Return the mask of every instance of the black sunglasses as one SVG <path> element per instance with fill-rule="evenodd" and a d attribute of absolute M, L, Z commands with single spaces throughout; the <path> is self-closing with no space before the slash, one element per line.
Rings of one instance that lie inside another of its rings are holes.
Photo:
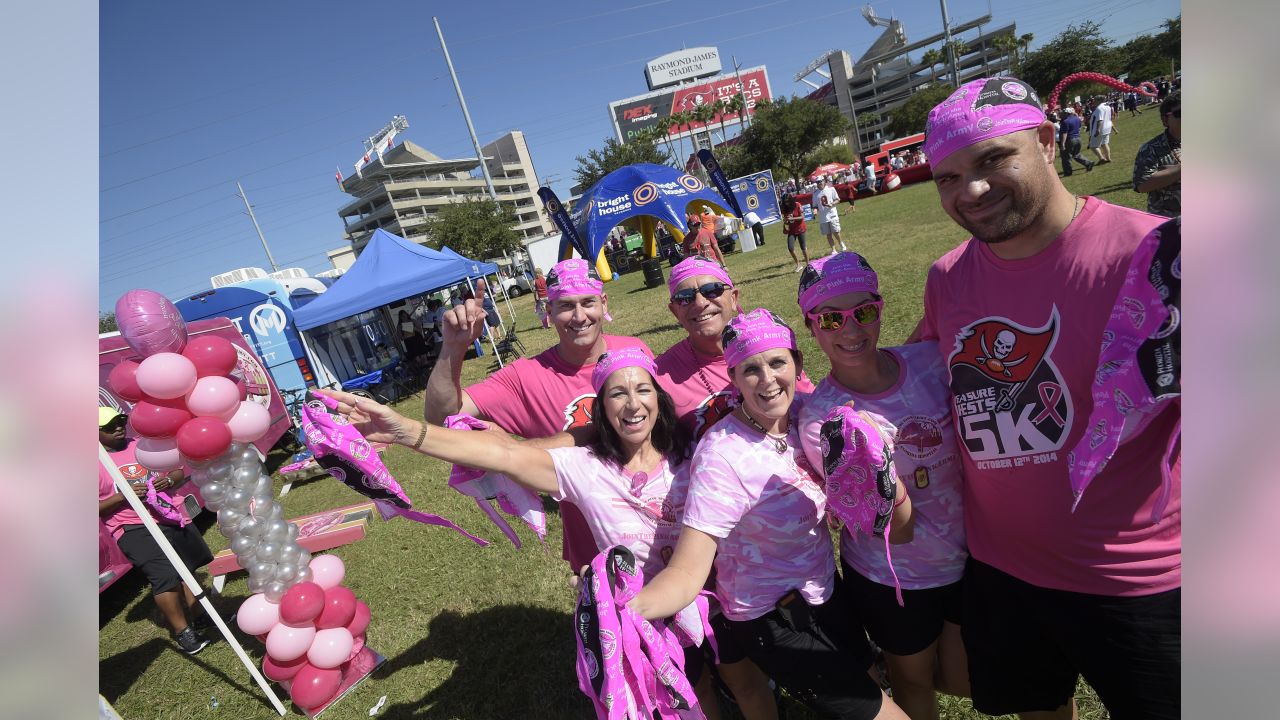
<path fill-rule="evenodd" d="M 730 286 L 720 282 L 710 282 L 695 288 L 688 288 L 677 291 L 671 297 L 671 301 L 679 305 L 686 306 L 694 302 L 697 295 L 701 295 L 708 300 L 714 300 L 721 296 Z"/>
<path fill-rule="evenodd" d="M 123 416 L 120 416 L 110 421 L 99 429 L 110 432 L 112 432 L 127 425 L 127 417 Z"/>

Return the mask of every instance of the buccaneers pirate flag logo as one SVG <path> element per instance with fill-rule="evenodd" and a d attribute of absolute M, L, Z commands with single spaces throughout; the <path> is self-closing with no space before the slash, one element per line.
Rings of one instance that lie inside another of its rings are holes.
<path fill-rule="evenodd" d="M 1051 359 L 1060 328 L 1059 317 L 1055 306 L 1046 323 L 1039 328 L 1030 328 L 1000 317 L 982 318 L 959 331 L 949 363 L 958 430 L 974 461 L 989 461 L 1060 450 L 1070 429 L 1072 417 L 1071 401 L 1061 375 Z M 1008 460 L 998 466 L 1013 466 Z"/>

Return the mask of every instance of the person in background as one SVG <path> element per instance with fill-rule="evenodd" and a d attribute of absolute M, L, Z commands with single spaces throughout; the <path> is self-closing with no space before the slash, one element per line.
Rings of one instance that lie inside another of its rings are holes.
<path fill-rule="evenodd" d="M 709 206 L 703 208 L 702 212 L 697 216 L 699 224 L 697 233 L 691 244 L 686 237 L 686 255 L 699 255 L 723 264 L 724 260 L 716 236 L 716 231 L 718 216 Z"/>
<path fill-rule="evenodd" d="M 877 193 L 877 185 L 875 163 L 868 161 L 864 164 L 865 189 L 873 194 Z"/>
<path fill-rule="evenodd" d="M 181 651 L 194 656 L 212 642 L 204 633 L 212 624 L 192 593 L 136 513 L 117 489 L 109 472 L 99 463 L 99 516 L 134 568 L 140 570 L 150 583 L 153 598 Z M 153 473 L 139 464 L 134 456 L 134 440 L 126 435 L 128 417 L 113 408 L 99 406 L 99 441 L 140 500 L 148 495 L 148 481 L 158 493 L 168 493 L 185 482 L 183 470 L 177 470 L 167 473 Z M 149 507 L 149 511 L 162 533 L 192 573 L 211 562 L 213 556 L 203 538 L 193 524 L 184 525 L 163 516 Z M 188 612 L 195 617 L 195 622 L 188 621 Z"/>
<path fill-rule="evenodd" d="M 1148 194 L 1147 212 L 1167 217 L 1180 216 L 1180 137 L 1181 123 L 1180 92 L 1174 92 L 1160 104 L 1160 114 L 1165 131 L 1142 145 L 1136 156 L 1133 177 L 1134 191 Z"/>
<path fill-rule="evenodd" d="M 1116 131 L 1113 124 L 1113 113 L 1111 105 L 1104 101 L 1099 101 L 1093 109 L 1091 114 L 1089 147 L 1098 159 L 1097 164 L 1102 165 L 1111 162 L 1109 142 L 1111 134 Z"/>
<path fill-rule="evenodd" d="M 799 244 L 804 260 L 804 264 L 809 264 L 806 242 L 806 231 L 807 227 L 804 216 L 803 207 L 797 203 L 792 195 L 788 193 L 782 196 L 781 207 L 788 250 L 795 265 L 794 272 L 799 273 L 803 267 L 795 252 L 795 244 Z"/>
<path fill-rule="evenodd" d="M 534 305 L 535 313 L 539 319 L 543 328 L 546 329 L 550 327 L 550 314 L 548 308 L 548 300 L 547 283 L 541 268 L 536 268 L 533 284 L 534 288 Z"/>
<path fill-rule="evenodd" d="M 844 242 L 841 237 L 841 227 L 839 215 L 839 196 L 828 176 L 822 176 L 821 181 L 821 189 L 814 197 L 814 207 L 820 223 L 820 232 L 826 237 L 833 256 L 836 252 L 847 250 Z"/>
<path fill-rule="evenodd" d="M 1080 134 L 1081 122 L 1076 109 L 1068 105 L 1063 110 L 1063 114 L 1059 123 L 1058 135 L 1063 172 L 1063 176 L 1069 177 L 1074 173 L 1071 163 L 1073 159 L 1085 167 L 1087 173 L 1092 171 L 1094 163 L 1086 159 L 1080 154 L 1081 148 Z"/>
<path fill-rule="evenodd" d="M 743 219 L 745 225 L 750 228 L 755 240 L 755 244 L 759 247 L 765 246 L 764 233 L 764 228 L 759 216 L 754 210 L 747 212 Z"/>
<path fill-rule="evenodd" d="M 409 362 L 414 365 L 420 365 L 427 352 L 426 340 L 422 330 L 412 317 L 408 311 L 401 309 L 398 314 L 397 327 Z M 380 364 L 384 361 L 379 355 L 379 350 L 387 355 L 386 362 L 390 361 L 389 353 L 381 343 L 375 350 L 375 362 Z"/>
<path fill-rule="evenodd" d="M 485 323 L 487 332 L 492 333 L 494 340 L 501 341 L 504 335 L 500 317 L 493 299 L 488 290 L 487 283 L 483 277 L 475 281 L 475 299 L 481 303 L 486 315 Z"/>

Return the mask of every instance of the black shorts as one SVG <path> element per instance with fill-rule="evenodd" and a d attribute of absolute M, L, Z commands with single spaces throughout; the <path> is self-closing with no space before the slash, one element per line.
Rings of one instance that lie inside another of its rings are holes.
<path fill-rule="evenodd" d="M 141 570 L 152 586 L 152 594 L 158 594 L 176 589 L 182 581 L 179 573 L 170 563 L 160 547 L 143 525 L 127 525 L 118 541 L 119 547 L 135 568 Z M 160 530 L 191 572 L 210 563 L 214 559 L 211 551 L 193 524 L 189 524 L 182 528 L 165 524 L 159 524 Z"/>
<path fill-rule="evenodd" d="M 715 641 L 715 651 L 713 655 L 711 643 L 705 641 L 701 646 L 694 648 L 685 647 L 685 673 L 691 685 L 697 685 L 706 664 L 731 664 L 742 660 L 748 656 L 733 635 L 727 619 L 718 613 L 709 620 Z"/>
<path fill-rule="evenodd" d="M 881 689 L 867 672 L 873 660 L 871 649 L 864 632 L 843 600 L 843 592 L 837 587 L 832 598 L 821 606 L 808 606 L 796 591 L 789 594 L 780 602 L 778 608 L 754 620 L 728 623 L 735 638 L 752 660 L 792 697 L 826 717 L 854 720 L 869 720 L 879 713 L 882 701 Z"/>
<path fill-rule="evenodd" d="M 486 324 L 490 327 L 498 327 L 500 324 L 500 319 L 498 313 L 495 311 L 489 311 L 486 316 Z"/>
<path fill-rule="evenodd" d="M 1067 703 L 1073 696 L 1079 674 L 1093 687 L 1113 718 L 1179 718 L 1181 682 L 1180 589 L 1139 597 L 1111 597 L 1035 587 L 971 557 L 965 569 L 962 629 L 975 709 L 992 715 L 1051 710 Z"/>
<path fill-rule="evenodd" d="M 941 587 L 917 590 L 903 589 L 904 606 L 898 606 L 894 587 L 881 584 L 866 578 L 842 561 L 843 586 L 846 591 L 846 597 L 871 639 L 885 651 L 898 656 L 912 655 L 923 651 L 936 641 L 942 631 L 944 622 L 961 624 L 962 598 L 962 581 Z"/>

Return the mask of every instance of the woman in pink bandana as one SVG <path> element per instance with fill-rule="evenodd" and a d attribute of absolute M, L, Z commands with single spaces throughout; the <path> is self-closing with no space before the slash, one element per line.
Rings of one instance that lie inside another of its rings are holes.
<path fill-rule="evenodd" d="M 961 582 L 967 554 L 963 518 L 963 481 L 945 369 L 936 341 L 885 349 L 878 347 L 883 300 L 878 293 L 878 277 L 867 261 L 857 253 L 847 252 L 808 263 L 801 276 L 797 300 L 817 343 L 830 360 L 832 370 L 806 402 L 799 416 L 804 449 L 814 468 L 824 471 L 820 447 L 822 423 L 832 409 L 848 404 L 869 414 L 896 438 L 892 458 L 899 482 L 908 488 L 911 496 L 893 510 L 889 540 L 896 543 L 889 561 L 883 539 L 844 527 L 840 541 L 843 588 L 872 640 L 884 650 L 896 701 L 913 720 L 937 719 L 938 712 L 935 690 L 958 696 L 969 696 L 967 664 L 960 632 Z M 894 589 L 902 587 L 903 603 L 899 605 Z"/>
<path fill-rule="evenodd" d="M 452 430 L 403 417 L 385 405 L 344 392 L 322 391 L 339 402 L 338 408 L 369 441 L 395 443 L 454 464 L 502 474 L 528 488 L 578 505 L 600 549 L 622 544 L 630 548 L 646 578 L 660 573 L 677 540 L 688 483 L 688 440 L 675 418 L 673 401 L 657 381 L 653 360 L 640 348 L 628 347 L 602 354 L 591 373 L 596 396 L 592 415 L 605 421 L 595 423 L 599 431 L 590 446 L 540 449 L 498 433 Z M 689 676 L 709 717 L 719 717 L 708 677 L 700 678 L 691 670 Z M 701 650 L 687 649 L 686 668 L 701 668 Z M 759 691 L 773 704 L 767 685 L 761 681 Z"/>
<path fill-rule="evenodd" d="M 906 717 L 868 673 L 873 660 L 868 641 L 845 604 L 836 582 L 834 555 L 826 522 L 826 498 L 818 476 L 801 449 L 795 386 L 802 362 L 792 330 L 768 310 L 758 309 L 730 320 L 723 334 L 725 359 L 742 404 L 704 435 L 694 455 L 680 538 L 670 563 L 629 604 L 645 618 L 665 618 L 694 599 L 715 566 L 716 593 L 733 638 L 757 665 L 794 697 L 826 716 L 863 720 Z"/>

